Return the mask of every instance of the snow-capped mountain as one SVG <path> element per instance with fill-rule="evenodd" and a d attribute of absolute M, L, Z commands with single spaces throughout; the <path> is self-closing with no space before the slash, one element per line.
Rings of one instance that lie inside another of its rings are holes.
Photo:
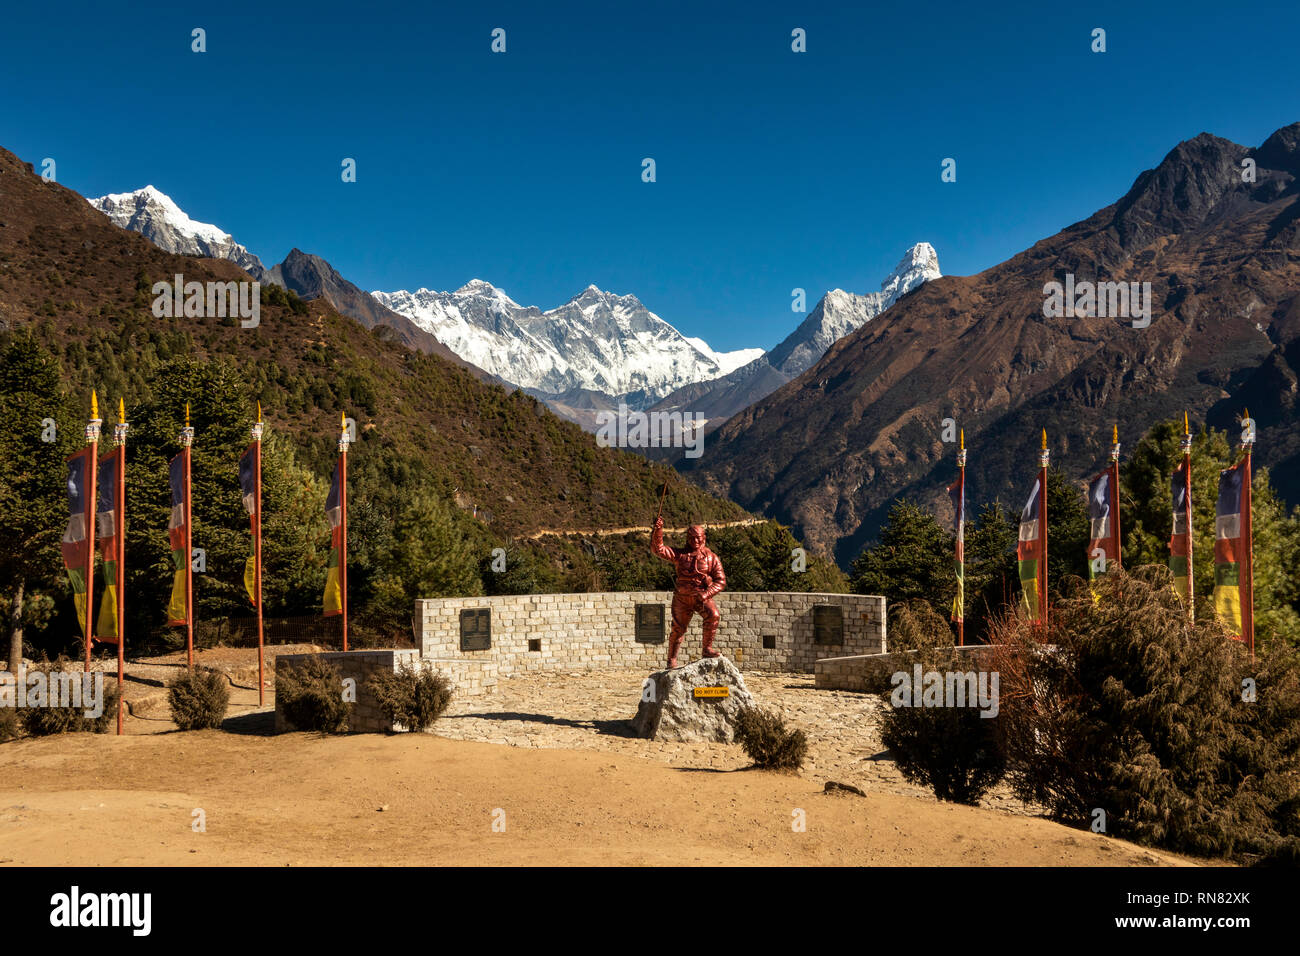
<path fill-rule="evenodd" d="M 688 411 L 705 416 L 709 429 L 714 427 L 803 373 L 820 359 L 834 342 L 860 328 L 880 315 L 902 296 L 926 282 L 941 276 L 937 254 L 930 242 L 920 242 L 909 248 L 897 266 L 883 281 L 879 292 L 856 294 L 837 289 L 827 292 L 804 321 L 775 348 L 733 371 L 705 384 L 688 385 L 663 398 L 653 408 L 662 411 Z"/>
<path fill-rule="evenodd" d="M 228 259 L 242 268 L 256 279 L 261 279 L 265 269 L 259 258 L 218 227 L 191 219 L 172 199 L 151 185 L 132 192 L 108 195 L 88 200 L 90 204 L 104 213 L 118 226 L 140 233 L 160 248 L 176 254 Z"/>
<path fill-rule="evenodd" d="M 763 352 L 754 348 L 719 354 L 699 339 L 687 338 L 633 296 L 605 292 L 592 285 L 560 307 L 544 311 L 534 306 L 522 306 L 488 282 L 475 279 L 453 292 L 425 290 L 371 293 L 382 305 L 412 320 L 469 362 L 523 388 L 556 396 L 580 388 L 616 397 L 635 408 L 643 408 L 683 385 L 715 379 Z"/>
<path fill-rule="evenodd" d="M 817 362 L 833 342 L 861 327 L 887 309 L 899 298 L 925 282 L 941 276 L 937 253 L 929 242 L 920 242 L 909 248 L 897 266 L 881 284 L 881 291 L 857 295 L 838 289 L 828 291 L 803 323 L 765 357 L 771 365 L 793 379 Z"/>

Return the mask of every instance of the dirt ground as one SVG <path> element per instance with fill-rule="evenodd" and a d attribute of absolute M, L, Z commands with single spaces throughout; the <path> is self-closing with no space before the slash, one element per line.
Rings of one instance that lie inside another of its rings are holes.
<path fill-rule="evenodd" d="M 868 733 L 851 751 L 824 743 L 800 776 L 750 770 L 738 747 L 678 744 L 668 748 L 587 727 L 625 707 L 615 695 L 620 675 L 573 675 L 548 694 L 544 714 L 536 704 L 543 682 L 536 676 L 503 681 L 500 694 L 459 701 L 434 734 L 329 737 L 307 734 L 272 735 L 271 713 L 258 709 L 254 669 L 252 684 L 235 682 L 229 718 L 221 730 L 179 733 L 166 717 L 165 703 L 127 719 L 127 734 L 23 739 L 0 745 L 0 865 L 881 865 L 1194 865 L 1195 861 L 1062 826 L 995 799 L 981 808 L 946 804 L 900 780 L 890 762 L 869 760 L 874 745 Z M 872 706 L 865 695 L 828 696 L 793 678 L 758 676 L 752 689 L 818 738 L 818 723 L 847 725 Z M 825 794 L 826 778 L 859 785 L 868 796 Z"/>

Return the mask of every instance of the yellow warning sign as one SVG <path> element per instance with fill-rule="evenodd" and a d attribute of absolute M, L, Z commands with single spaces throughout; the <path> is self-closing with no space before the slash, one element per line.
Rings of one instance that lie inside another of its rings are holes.
<path fill-rule="evenodd" d="M 726 686 L 701 686 L 693 689 L 693 694 L 696 699 L 703 698 L 728 698 L 730 689 Z"/>

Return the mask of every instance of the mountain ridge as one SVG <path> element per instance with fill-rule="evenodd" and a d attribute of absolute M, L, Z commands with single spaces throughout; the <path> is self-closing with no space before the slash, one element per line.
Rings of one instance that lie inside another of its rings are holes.
<path fill-rule="evenodd" d="M 371 292 L 382 305 L 406 317 L 447 344 L 455 353 L 536 395 L 559 397 L 579 391 L 595 391 L 639 409 L 681 384 L 719 377 L 737 360 L 734 353 L 717 353 L 701 339 L 688 337 L 646 307 L 636 295 L 608 292 L 591 284 L 559 306 L 546 310 L 514 302 L 504 291 L 483 280 L 474 279 L 452 293 L 426 289 Z"/>
<path fill-rule="evenodd" d="M 887 322 L 872 322 L 839 340 L 809 370 L 723 424 L 701 458 L 678 466 L 702 486 L 792 526 L 797 534 L 846 563 L 874 534 L 894 498 L 915 497 L 944 516 L 950 512 L 943 489 L 955 473 L 951 449 L 939 439 L 944 418 L 965 427 L 971 462 L 967 470 L 974 501 L 1000 500 L 1015 511 L 1035 463 L 1039 430 L 1046 425 L 1054 459 L 1079 479 L 1101 468 L 1113 423 L 1130 442 L 1154 423 L 1191 411 L 1194 421 L 1229 428 L 1248 398 L 1279 389 L 1260 415 L 1259 461 L 1275 468 L 1275 484 L 1288 500 L 1296 502 L 1300 439 L 1295 381 L 1300 362 L 1300 123 L 1279 129 L 1255 150 L 1205 133 L 1175 146 L 1154 169 L 1143 171 L 1119 200 L 975 276 L 936 278 L 893 305 Z M 1151 282 L 1152 321 L 1146 329 L 1112 318 L 1046 318 L 1045 286 L 1072 274 L 1082 280 Z M 1256 159 L 1256 181 L 1244 181 L 1241 160 Z"/>

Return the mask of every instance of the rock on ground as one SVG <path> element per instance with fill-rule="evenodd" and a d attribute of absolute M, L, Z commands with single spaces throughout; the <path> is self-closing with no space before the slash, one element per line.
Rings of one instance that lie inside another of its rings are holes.
<path fill-rule="evenodd" d="M 661 741 L 695 742 L 700 741 L 731 743 L 735 738 L 735 722 L 741 710 L 756 706 L 756 702 L 746 687 L 740 670 L 726 657 L 702 659 L 684 666 L 652 673 L 643 684 L 642 699 L 632 723 L 635 734 L 640 737 Z M 729 696 L 718 698 L 697 698 L 694 693 L 696 687 L 727 687 Z"/>

